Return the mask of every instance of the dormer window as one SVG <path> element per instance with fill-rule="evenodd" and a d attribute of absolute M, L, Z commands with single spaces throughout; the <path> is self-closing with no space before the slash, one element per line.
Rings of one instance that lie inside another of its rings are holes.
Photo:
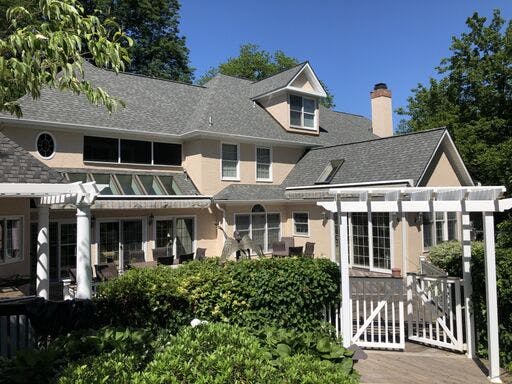
<path fill-rule="evenodd" d="M 304 129 L 316 130 L 315 118 L 316 104 L 316 100 L 314 99 L 296 95 L 290 95 L 290 124 L 292 127 L 296 127 Z"/>

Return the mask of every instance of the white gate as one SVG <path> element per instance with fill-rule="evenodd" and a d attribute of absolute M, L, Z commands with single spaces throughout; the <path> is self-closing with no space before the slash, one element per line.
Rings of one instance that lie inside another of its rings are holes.
<path fill-rule="evenodd" d="M 351 342 L 365 348 L 405 349 L 404 312 L 404 296 L 403 283 L 401 279 L 374 277 L 350 277 L 350 287 L 353 325 Z M 340 335 L 342 329 L 341 308 L 340 304 L 327 308 L 326 318 L 336 329 L 337 334 Z"/>
<path fill-rule="evenodd" d="M 463 309 L 461 299 L 462 279 L 456 278 L 407 274 L 407 304 L 408 326 L 408 340 L 418 342 L 433 346 L 462 352 L 466 350 L 464 338 Z"/>

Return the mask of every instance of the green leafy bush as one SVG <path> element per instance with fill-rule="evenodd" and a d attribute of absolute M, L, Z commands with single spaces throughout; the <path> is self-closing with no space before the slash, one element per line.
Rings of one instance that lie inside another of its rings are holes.
<path fill-rule="evenodd" d="M 500 349 L 501 362 L 506 365 L 512 362 L 512 249 L 506 248 L 496 248 L 496 271 L 498 303 Z M 471 270 L 473 291 L 473 300 L 475 319 L 475 325 L 478 341 L 478 353 L 485 358 L 487 354 L 487 326 L 486 313 L 485 268 L 484 246 L 482 242 L 472 242 Z M 458 242 L 446 242 L 430 249 L 430 259 L 436 265 L 444 269 L 452 276 L 462 276 L 462 248 Z"/>
<path fill-rule="evenodd" d="M 163 327 L 176 331 L 182 326 L 189 323 L 192 318 L 188 301 L 183 291 L 179 289 L 179 284 L 173 269 L 162 267 L 131 269 L 120 277 L 99 285 L 97 299 L 98 307 L 102 318 L 107 319 L 114 326 L 149 327 Z"/>
<path fill-rule="evenodd" d="M 175 339 L 162 352 L 155 354 L 155 360 L 149 364 L 144 372 L 134 374 L 133 383 L 196 383 L 200 384 L 265 383 L 353 383 L 357 382 L 357 377 L 352 371 L 351 359 L 347 358 L 350 364 L 341 364 L 319 359 L 313 355 L 301 354 L 279 356 L 275 359 L 266 347 L 261 345 L 261 341 L 246 329 L 219 323 L 203 325 L 195 328 L 189 327 L 182 329 Z"/>
<path fill-rule="evenodd" d="M 322 312 L 324 305 L 339 298 L 339 270 L 335 263 L 322 259 L 292 258 L 274 259 L 246 260 L 221 264 L 217 259 L 190 262 L 177 269 L 163 267 L 152 269 L 135 269 L 99 288 L 99 298 L 107 316 L 112 319 L 113 324 L 143 326 L 173 326 L 178 327 L 188 322 L 194 317 L 211 321 L 220 321 L 256 329 L 266 326 L 271 326 L 301 330 L 314 330 L 320 326 L 323 318 Z"/>

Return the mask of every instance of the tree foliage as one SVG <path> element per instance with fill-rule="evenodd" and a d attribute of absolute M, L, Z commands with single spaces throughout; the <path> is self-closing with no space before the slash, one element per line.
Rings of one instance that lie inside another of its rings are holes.
<path fill-rule="evenodd" d="M 217 67 L 211 68 L 198 80 L 198 84 L 204 84 L 219 73 L 226 75 L 240 77 L 256 81 L 269 77 L 277 73 L 293 67 L 300 63 L 297 59 L 286 55 L 283 51 L 279 50 L 272 53 L 259 48 L 259 46 L 254 44 L 245 44 L 241 45 L 239 55 L 236 57 L 229 58 L 226 62 L 222 63 Z M 329 91 L 325 84 L 321 81 L 322 85 L 326 91 L 327 96 L 321 103 L 328 108 L 332 108 L 335 106 L 334 101 L 334 97 Z"/>
<path fill-rule="evenodd" d="M 84 79 L 83 72 L 84 56 L 88 55 L 97 66 L 108 68 L 118 71 L 122 70 L 129 61 L 128 52 L 124 45 L 131 46 L 131 39 L 124 34 L 113 20 L 107 19 L 102 22 L 95 16 L 86 16 L 80 4 L 75 0 L 41 0 L 35 9 L 30 9 L 20 6 L 9 8 L 6 15 L 9 25 L 5 37 L 0 40 L 0 110 L 21 116 L 23 111 L 16 100 L 20 95 L 29 94 L 35 99 L 39 97 L 43 86 L 71 91 L 77 94 L 84 94 L 93 104 L 103 104 L 110 111 L 115 110 L 123 102 L 110 96 L 106 91 Z"/>
<path fill-rule="evenodd" d="M 449 129 L 464 160 L 475 180 L 487 184 L 505 184 L 510 191 L 512 183 L 512 24 L 502 18 L 499 10 L 495 10 L 492 18 L 488 23 L 486 18 L 475 13 L 465 21 L 470 31 L 452 38 L 451 56 L 442 60 L 438 69 L 438 79 L 431 79 L 428 85 L 419 85 L 415 88 L 406 108 L 400 108 L 397 112 L 406 118 L 400 122 L 401 131 L 417 131 L 436 127 L 445 126 Z"/>
<path fill-rule="evenodd" d="M 99 10 L 98 16 L 101 20 L 110 17 L 117 21 L 121 28 L 135 42 L 129 50 L 132 61 L 127 67 L 127 71 L 154 77 L 191 83 L 193 79 L 193 71 L 189 63 L 189 51 L 186 45 L 185 37 L 179 35 L 179 16 L 180 4 L 177 0 L 81 0 L 88 14 L 94 14 L 95 10 Z"/>

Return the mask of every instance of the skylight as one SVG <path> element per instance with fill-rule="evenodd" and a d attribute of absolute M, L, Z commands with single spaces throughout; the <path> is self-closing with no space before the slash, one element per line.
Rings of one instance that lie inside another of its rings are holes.
<path fill-rule="evenodd" d="M 325 184 L 330 183 L 333 178 L 336 174 L 340 168 L 344 161 L 344 159 L 334 159 L 336 160 L 331 160 L 324 169 L 315 183 L 318 184 Z"/>

